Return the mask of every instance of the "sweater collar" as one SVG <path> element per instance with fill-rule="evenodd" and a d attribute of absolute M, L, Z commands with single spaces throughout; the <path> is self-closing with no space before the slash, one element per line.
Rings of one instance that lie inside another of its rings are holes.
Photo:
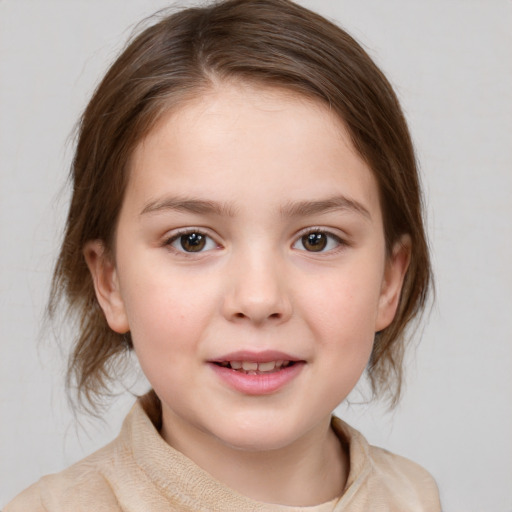
<path fill-rule="evenodd" d="M 160 492 L 174 501 L 178 500 L 183 510 L 215 509 L 220 502 L 228 510 L 270 512 L 289 512 L 294 510 L 309 511 L 317 511 L 319 507 L 292 507 L 261 503 L 243 496 L 218 481 L 187 457 L 167 444 L 159 434 L 161 423 L 161 404 L 154 391 L 150 392 L 138 399 L 125 421 L 121 431 L 121 438 L 132 452 L 136 463 L 147 477 Z M 346 488 L 335 510 L 341 510 L 342 504 L 347 503 L 360 486 L 370 470 L 369 455 L 369 446 L 361 434 L 338 418 L 333 416 L 331 426 L 341 442 L 349 448 L 350 468 Z"/>

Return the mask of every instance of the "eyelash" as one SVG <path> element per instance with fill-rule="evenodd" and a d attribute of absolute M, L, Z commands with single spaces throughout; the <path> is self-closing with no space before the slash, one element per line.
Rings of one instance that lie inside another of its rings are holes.
<path fill-rule="evenodd" d="M 208 244 L 208 241 L 213 242 L 214 246 L 206 250 L 211 250 L 214 248 L 218 248 L 219 244 L 209 235 L 202 230 L 197 228 L 188 228 L 179 231 L 174 234 L 168 238 L 164 240 L 163 246 L 167 247 L 177 253 L 183 256 L 189 256 L 204 253 L 204 246 L 197 251 L 186 251 L 181 244 L 181 248 L 176 247 L 175 248 L 173 244 L 188 235 L 197 235 L 202 238 L 199 239 L 204 241 L 205 244 Z"/>
<path fill-rule="evenodd" d="M 302 244 L 303 249 L 298 249 L 310 253 L 320 253 L 335 252 L 344 246 L 348 246 L 347 242 L 340 237 L 329 231 L 321 228 L 308 228 L 308 229 L 300 233 L 296 240 L 292 246 L 294 249 L 297 244 Z M 318 241 L 318 236 L 325 236 L 327 240 L 325 241 L 325 245 L 317 251 L 313 250 L 307 250 L 304 246 L 305 238 L 312 235 L 316 235 Z M 330 241 L 336 243 L 336 247 L 330 248 L 326 250 L 324 249 L 329 245 Z"/>
<path fill-rule="evenodd" d="M 188 256 L 205 252 L 220 247 L 213 238 L 202 230 L 197 228 L 188 228 L 179 231 L 164 241 L 163 245 L 184 256 Z M 300 233 L 292 245 L 292 248 L 311 253 L 324 253 L 338 251 L 340 247 L 348 245 L 346 241 L 331 232 L 321 228 L 310 228 Z M 181 240 L 181 247 L 175 247 L 174 244 L 187 235 L 197 235 L 198 237 L 195 243 L 199 244 L 199 250 L 195 251 L 193 250 L 187 251 L 183 246 L 183 240 Z M 312 241 L 313 244 L 320 243 L 318 250 L 308 250 L 304 244 Z M 209 242 L 214 244 L 214 247 L 208 247 Z M 333 242 L 337 245 L 334 247 L 329 247 Z M 302 249 L 296 246 L 298 244 L 302 244 Z"/>

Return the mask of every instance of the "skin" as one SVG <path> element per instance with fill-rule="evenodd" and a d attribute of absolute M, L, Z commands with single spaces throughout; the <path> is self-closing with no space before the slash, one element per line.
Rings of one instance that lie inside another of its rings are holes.
<path fill-rule="evenodd" d="M 353 389 L 368 363 L 375 332 L 384 329 L 394 317 L 409 257 L 408 238 L 402 239 L 387 257 L 377 183 L 368 167 L 355 150 L 341 120 L 321 104 L 286 91 L 232 83 L 213 86 L 211 91 L 164 116 L 135 150 L 131 160 L 130 176 L 116 231 L 114 258 L 108 256 L 101 241 L 90 241 L 84 252 L 95 283 L 97 296 L 111 328 L 119 333 L 130 332 L 140 365 L 163 404 L 163 438 L 226 485 L 258 501 L 300 506 L 319 504 L 342 494 L 349 469 L 348 458 L 330 427 L 331 412 Z M 213 371 L 210 361 L 238 350 L 279 350 L 305 362 L 296 377 L 272 394 L 250 395 L 231 388 Z M 181 246 L 183 228 L 207 236 L 203 251 L 187 252 Z M 311 251 L 303 235 L 326 231 L 327 246 L 321 251 Z"/>

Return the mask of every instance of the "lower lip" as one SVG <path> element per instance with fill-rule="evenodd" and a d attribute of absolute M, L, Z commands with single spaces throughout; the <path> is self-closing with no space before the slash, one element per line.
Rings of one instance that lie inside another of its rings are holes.
<path fill-rule="evenodd" d="M 276 372 L 252 375 L 217 365 L 213 363 L 209 363 L 212 368 L 219 377 L 229 386 L 239 392 L 249 395 L 266 395 L 274 393 L 278 391 L 299 375 L 305 364 L 304 362 L 297 362 L 294 364 L 284 368 Z"/>

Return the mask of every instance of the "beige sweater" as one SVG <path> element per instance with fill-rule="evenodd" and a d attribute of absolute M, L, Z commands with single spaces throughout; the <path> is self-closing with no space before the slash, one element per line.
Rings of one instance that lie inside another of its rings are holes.
<path fill-rule="evenodd" d="M 125 420 L 120 434 L 114 441 L 90 456 L 58 474 L 46 476 L 23 492 L 5 508 L 4 512 L 157 512 L 184 511 L 289 512 L 293 511 L 314 512 L 440 512 L 441 508 L 436 485 L 430 475 L 417 464 L 379 448 L 369 446 L 361 434 L 337 418 L 333 418 L 332 426 L 339 437 L 349 445 L 350 472 L 343 496 L 333 502 L 315 507 L 290 507 L 260 503 L 247 498 L 226 487 L 179 452 L 170 447 L 160 436 L 158 431 L 161 414 L 158 399 L 151 393 L 138 400 Z"/>

